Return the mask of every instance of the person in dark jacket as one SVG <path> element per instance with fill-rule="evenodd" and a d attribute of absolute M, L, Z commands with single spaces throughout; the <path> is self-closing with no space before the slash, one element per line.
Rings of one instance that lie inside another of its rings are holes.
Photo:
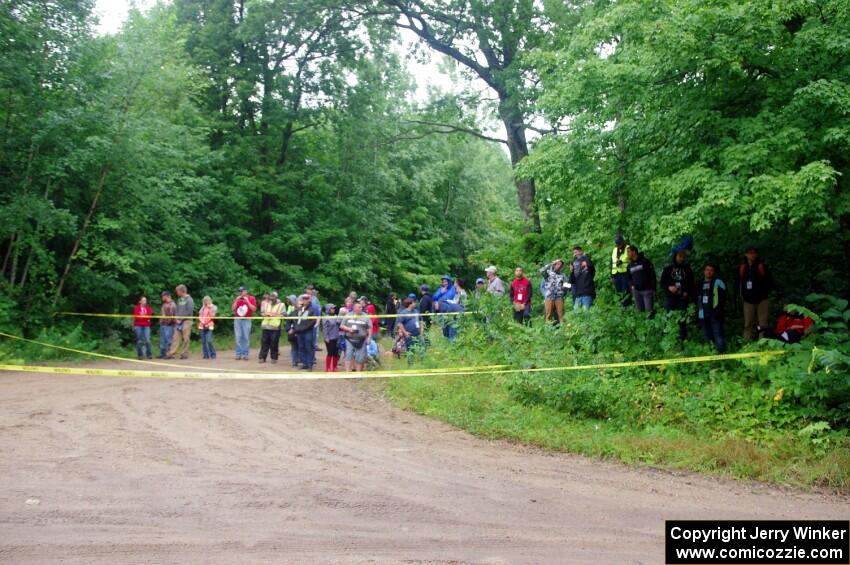
<path fill-rule="evenodd" d="M 390 315 L 394 315 L 398 314 L 398 310 L 399 302 L 397 298 L 397 294 L 393 292 L 388 295 L 385 307 L 385 314 Z M 386 323 L 387 335 L 390 337 L 394 337 L 397 318 L 394 318 L 386 318 Z"/>
<path fill-rule="evenodd" d="M 772 286 L 772 277 L 765 264 L 758 256 L 758 251 L 754 246 L 750 246 L 745 249 L 745 261 L 739 265 L 736 275 L 736 286 L 738 294 L 742 298 L 744 319 L 743 338 L 748 341 L 753 338 L 753 326 L 756 322 L 760 328 L 768 328 L 769 305 L 768 296 Z M 763 332 L 759 331 L 759 337 L 763 337 Z"/>
<path fill-rule="evenodd" d="M 668 315 L 673 311 L 686 311 L 692 300 L 694 285 L 694 276 L 691 268 L 686 262 L 686 250 L 674 250 L 673 262 L 664 268 L 661 275 L 660 284 L 664 297 L 664 308 Z M 679 322 L 679 340 L 684 341 L 687 336 L 687 322 L 683 314 Z"/>
<path fill-rule="evenodd" d="M 315 353 L 313 332 L 321 312 L 316 310 L 312 303 L 312 295 L 305 293 L 301 298 L 301 303 L 293 329 L 293 331 L 297 338 L 299 355 L 300 368 L 306 370 L 311 371 L 315 362 Z"/>
<path fill-rule="evenodd" d="M 654 315 L 654 299 L 657 282 L 654 266 L 635 245 L 631 245 L 628 250 L 628 255 L 629 259 L 628 270 L 630 288 L 635 302 L 636 308 L 638 312 L 648 312 L 651 319 Z"/>
<path fill-rule="evenodd" d="M 429 290 L 429 285 L 423 283 L 420 287 L 421 296 L 419 304 L 419 312 L 422 316 L 424 323 L 426 329 L 430 327 L 432 318 L 429 314 L 433 313 L 433 300 Z"/>
<path fill-rule="evenodd" d="M 709 261 L 704 267 L 704 278 L 698 286 L 697 303 L 699 320 L 703 327 L 704 334 L 707 341 L 712 342 L 720 353 L 725 353 L 726 347 L 723 328 L 726 297 L 726 284 L 717 277 L 717 266 Z"/>
<path fill-rule="evenodd" d="M 596 295 L 595 288 L 595 268 L 590 258 L 585 254 L 580 246 L 573 247 L 573 261 L 570 267 L 569 283 L 574 297 L 574 310 L 586 309 L 590 308 Z"/>

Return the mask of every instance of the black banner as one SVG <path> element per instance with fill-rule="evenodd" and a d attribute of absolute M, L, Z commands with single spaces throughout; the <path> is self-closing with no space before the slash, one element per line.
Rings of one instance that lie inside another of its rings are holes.
<path fill-rule="evenodd" d="M 672 520 L 665 523 L 665 564 L 670 565 L 709 565 L 713 564 L 758 565 L 790 564 L 801 565 L 850 565 L 850 521 L 813 521 L 809 520 L 789 521 L 718 521 Z"/>

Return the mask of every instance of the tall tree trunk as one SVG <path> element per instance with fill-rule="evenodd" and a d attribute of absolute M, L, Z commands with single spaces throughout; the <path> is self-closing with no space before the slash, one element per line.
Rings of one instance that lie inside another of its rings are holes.
<path fill-rule="evenodd" d="M 511 106 L 506 100 L 502 99 L 499 106 L 499 113 L 505 129 L 508 148 L 512 166 L 515 170 L 518 165 L 529 153 L 523 116 L 520 110 Z M 541 232 L 540 218 L 536 204 L 536 186 L 533 178 L 519 178 L 515 173 L 514 178 L 517 194 L 519 207 L 526 222 L 526 231 Z"/>
<path fill-rule="evenodd" d="M 17 236 L 17 231 L 10 236 L 9 241 L 2 268 L 1 274 L 5 275 L 8 265 L 15 243 Z"/>
<path fill-rule="evenodd" d="M 38 219 L 37 219 L 35 224 L 33 242 L 30 246 L 19 285 L 22 289 L 26 283 L 28 277 L 28 273 L 35 250 L 36 245 L 38 245 L 40 240 L 40 234 L 42 225 Z M 48 177 L 42 199 L 47 200 L 50 192 L 51 178 Z"/>
<path fill-rule="evenodd" d="M 107 175 L 109 170 L 105 164 L 101 169 L 97 186 L 88 212 L 86 216 L 70 253 L 61 277 L 60 278 L 54 298 L 54 305 L 58 302 L 70 269 L 78 251 L 82 240 L 86 233 L 97 207 L 98 201 L 102 193 Z"/>

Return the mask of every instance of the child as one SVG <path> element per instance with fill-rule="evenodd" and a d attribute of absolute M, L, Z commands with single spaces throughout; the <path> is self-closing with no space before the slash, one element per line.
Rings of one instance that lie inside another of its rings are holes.
<path fill-rule="evenodd" d="M 199 328 L 202 344 L 203 358 L 213 360 L 216 358 L 216 351 L 213 342 L 214 318 L 218 308 L 213 304 L 210 296 L 204 296 L 202 300 L 202 306 L 199 312 Z"/>
<path fill-rule="evenodd" d="M 726 284 L 716 276 L 717 270 L 715 263 L 708 262 L 704 267 L 704 279 L 698 287 L 699 293 L 697 297 L 698 303 L 699 320 L 702 324 L 705 337 L 709 342 L 713 342 L 718 352 L 725 353 L 726 348 L 723 325 L 726 296 Z"/>

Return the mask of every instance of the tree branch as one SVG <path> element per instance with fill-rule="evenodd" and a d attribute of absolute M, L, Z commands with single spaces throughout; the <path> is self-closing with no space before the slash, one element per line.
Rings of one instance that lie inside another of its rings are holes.
<path fill-rule="evenodd" d="M 473 129 L 453 124 L 448 124 L 423 120 L 404 120 L 408 123 L 435 128 L 431 133 L 440 133 L 444 134 L 461 133 L 469 134 L 484 140 L 497 143 L 507 144 L 506 140 L 489 136 Z"/>

